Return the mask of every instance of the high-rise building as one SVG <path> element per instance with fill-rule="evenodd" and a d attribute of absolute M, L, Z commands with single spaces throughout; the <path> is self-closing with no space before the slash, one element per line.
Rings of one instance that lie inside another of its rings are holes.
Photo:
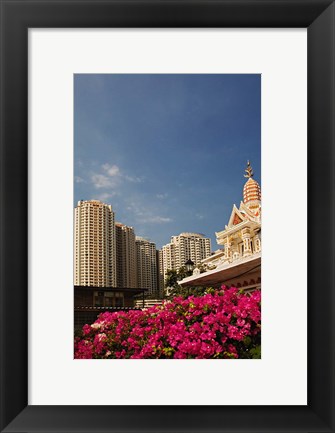
<path fill-rule="evenodd" d="M 136 236 L 136 250 L 137 272 L 137 287 L 142 289 L 144 288 L 148 289 L 148 294 L 157 296 L 158 292 L 157 281 L 157 271 L 156 248 L 156 244 L 142 237 Z"/>
<path fill-rule="evenodd" d="M 136 252 L 135 235 L 133 227 L 130 227 L 120 223 L 115 223 L 116 251 L 117 284 L 117 287 L 124 288 L 137 288 L 136 262 Z"/>
<path fill-rule="evenodd" d="M 162 253 L 162 259 L 163 277 L 165 283 L 165 279 L 167 270 L 172 270 L 177 269 L 175 263 L 175 246 L 172 242 L 163 246 L 161 251 Z"/>
<path fill-rule="evenodd" d="M 111 206 L 103 203 L 97 200 L 78 201 L 75 211 L 74 238 L 74 284 L 80 286 L 111 287 L 116 287 L 116 265 L 115 242 L 115 224 L 114 213 Z"/>
<path fill-rule="evenodd" d="M 164 278 L 168 269 L 173 269 L 177 270 L 184 265 L 187 260 L 192 260 L 195 265 L 199 265 L 201 261 L 211 255 L 211 243 L 210 239 L 201 234 L 184 232 L 177 236 L 172 236 L 169 244 L 163 246 L 162 251 L 163 260 Z"/>
<path fill-rule="evenodd" d="M 157 272 L 157 286 L 159 293 L 160 296 L 163 296 L 164 292 L 164 279 L 163 260 L 163 254 L 161 250 L 156 250 L 156 254 Z"/>

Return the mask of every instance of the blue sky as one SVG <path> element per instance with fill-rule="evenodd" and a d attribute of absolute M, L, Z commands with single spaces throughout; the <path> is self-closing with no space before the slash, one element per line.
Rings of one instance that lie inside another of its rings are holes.
<path fill-rule="evenodd" d="M 245 180 L 244 171 L 248 158 L 254 170 L 256 181 L 261 182 L 261 76 L 257 74 L 105 74 L 75 74 L 74 82 L 74 207 L 78 200 L 99 199 L 113 206 L 117 221 L 134 227 L 136 235 L 150 238 L 159 248 L 170 241 L 171 236 L 185 231 L 202 233 L 211 238 L 213 251 L 220 247 L 215 242 L 215 232 L 223 229 L 229 218 L 233 204 L 239 205 Z"/>

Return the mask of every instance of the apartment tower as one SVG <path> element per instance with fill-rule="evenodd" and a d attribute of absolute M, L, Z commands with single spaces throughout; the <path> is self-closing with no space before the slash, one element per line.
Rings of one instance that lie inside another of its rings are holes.
<path fill-rule="evenodd" d="M 74 259 L 74 284 L 84 286 L 107 287 L 116 287 L 116 282 L 115 223 L 114 213 L 111 206 L 103 203 L 97 200 L 78 201 L 75 211 L 75 221 L 74 228 L 75 232 Z"/>
<path fill-rule="evenodd" d="M 136 236 L 136 249 L 137 271 L 137 284 L 138 288 L 144 288 L 148 289 L 148 294 L 156 296 L 158 294 L 157 279 L 157 271 L 156 248 L 156 244 L 142 237 Z"/>
<path fill-rule="evenodd" d="M 179 235 L 171 237 L 171 242 L 162 248 L 164 278 L 168 269 L 173 269 L 177 270 L 184 265 L 187 260 L 191 259 L 195 265 L 200 264 L 201 260 L 205 259 L 211 255 L 211 243 L 210 239 L 201 234 L 185 232 Z"/>
<path fill-rule="evenodd" d="M 160 296 L 163 296 L 164 292 L 164 278 L 163 259 L 163 254 L 161 250 L 156 250 L 156 254 L 157 272 L 157 285 L 158 291 Z"/>
<path fill-rule="evenodd" d="M 136 262 L 136 252 L 135 235 L 133 227 L 130 227 L 120 223 L 116 223 L 115 226 L 116 248 L 116 257 L 117 279 L 117 287 L 124 288 L 137 288 Z"/>

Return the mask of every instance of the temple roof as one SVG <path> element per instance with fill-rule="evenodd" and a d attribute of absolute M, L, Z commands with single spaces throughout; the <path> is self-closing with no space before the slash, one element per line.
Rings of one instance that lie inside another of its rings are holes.
<path fill-rule="evenodd" d="M 246 204 L 252 201 L 261 201 L 261 190 L 259 185 L 258 182 L 251 178 L 249 178 L 245 184 L 243 190 L 243 202 Z"/>

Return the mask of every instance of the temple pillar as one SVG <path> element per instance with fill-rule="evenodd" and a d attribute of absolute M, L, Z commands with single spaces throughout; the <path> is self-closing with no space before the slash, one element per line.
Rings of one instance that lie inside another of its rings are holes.
<path fill-rule="evenodd" d="M 224 259 L 227 260 L 229 259 L 231 251 L 231 249 L 229 241 L 228 236 L 227 236 L 224 243 Z"/>
<path fill-rule="evenodd" d="M 243 249 L 243 257 L 246 257 L 252 255 L 251 240 L 250 234 L 250 230 L 249 229 L 245 229 L 242 231 Z"/>
<path fill-rule="evenodd" d="M 259 236 L 258 233 L 254 236 L 254 242 L 255 252 L 260 252 L 261 250 L 261 241 Z"/>

